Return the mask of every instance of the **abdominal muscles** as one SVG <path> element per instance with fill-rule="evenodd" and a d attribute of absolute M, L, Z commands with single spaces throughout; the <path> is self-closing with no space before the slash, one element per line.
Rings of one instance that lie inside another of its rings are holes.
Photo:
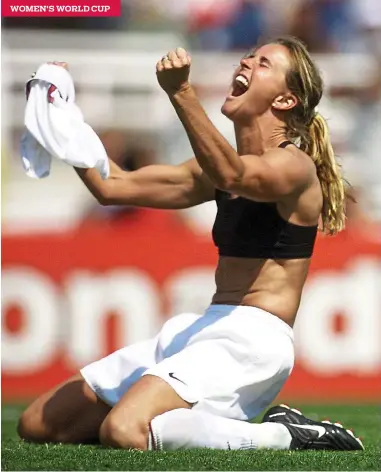
<path fill-rule="evenodd" d="M 303 286 L 306 279 L 311 259 L 295 259 L 291 260 L 281 259 L 276 260 L 264 259 L 254 259 L 230 257 L 220 257 L 215 276 L 217 289 L 212 301 L 215 304 L 221 304 L 255 306 L 271 313 L 284 321 L 291 326 L 293 325 L 300 302 Z"/>

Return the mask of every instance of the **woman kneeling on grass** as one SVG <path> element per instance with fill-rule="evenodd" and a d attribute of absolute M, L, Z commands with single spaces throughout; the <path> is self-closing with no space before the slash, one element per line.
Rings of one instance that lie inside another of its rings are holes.
<path fill-rule="evenodd" d="M 78 374 L 39 398 L 23 414 L 19 423 L 19 435 L 26 440 L 80 443 L 96 441 L 117 448 L 172 449 L 203 447 L 221 449 L 363 449 L 361 441 L 339 424 L 312 421 L 297 411 L 280 405 L 270 409 L 260 425 L 247 422 L 271 404 L 290 375 L 294 362 L 293 327 L 312 255 L 320 216 L 325 233 L 333 234 L 344 228 L 344 186 L 329 139 L 326 123 L 316 110 L 323 93 L 322 80 L 305 47 L 296 38 L 279 38 L 257 47 L 240 61 L 221 112 L 234 122 L 238 151 L 231 147 L 209 120 L 189 83 L 190 57 L 181 47 L 163 57 L 157 64 L 157 80 L 170 99 L 188 135 L 196 157 L 178 166 L 149 166 L 134 172 L 125 172 L 111 162 L 111 177 L 104 182 L 95 169 L 75 169 L 83 181 L 101 204 L 123 204 L 167 209 L 191 207 L 215 199 L 218 209 L 212 236 L 220 254 L 215 276 L 217 289 L 210 306 L 203 315 L 187 313 L 168 320 L 156 338 L 127 347 L 83 368 Z"/>

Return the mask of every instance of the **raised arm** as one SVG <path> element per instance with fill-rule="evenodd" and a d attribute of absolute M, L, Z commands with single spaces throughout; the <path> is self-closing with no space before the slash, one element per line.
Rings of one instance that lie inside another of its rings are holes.
<path fill-rule="evenodd" d="M 168 209 L 178 209 L 191 207 L 214 199 L 215 190 L 214 186 L 198 164 L 196 159 L 191 159 L 178 166 L 164 165 L 152 165 L 144 167 L 136 171 L 128 172 L 122 170 L 117 164 L 110 160 L 110 177 L 106 180 L 102 180 L 97 170 L 91 169 L 75 168 L 78 175 L 101 205 L 124 205 Z M 54 64 L 68 69 L 68 64 L 64 62 L 51 62 Z"/>
<path fill-rule="evenodd" d="M 200 167 L 195 159 L 191 159 L 178 166 L 164 165 L 150 165 L 131 172 L 124 171 L 110 160 L 110 176 L 107 180 L 103 180 L 95 169 L 84 169 L 76 168 L 77 173 L 90 191 L 101 205 L 130 205 L 144 207 L 168 209 L 178 209 L 191 207 L 214 199 L 215 188 Z"/>
<path fill-rule="evenodd" d="M 170 53 L 157 63 L 157 75 L 160 85 L 167 93 L 186 131 L 199 165 L 217 188 L 233 194 L 257 201 L 272 202 L 277 202 L 289 197 L 298 195 L 316 180 L 316 168 L 311 159 L 306 155 L 293 153 L 288 150 L 276 148 L 265 152 L 261 155 L 240 155 L 222 135 L 210 120 L 204 110 L 194 90 L 188 80 L 191 60 L 184 49 L 179 48 Z"/>

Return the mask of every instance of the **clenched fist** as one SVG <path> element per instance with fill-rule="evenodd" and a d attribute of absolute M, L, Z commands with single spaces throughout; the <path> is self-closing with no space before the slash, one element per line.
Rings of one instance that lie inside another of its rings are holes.
<path fill-rule="evenodd" d="M 191 59 L 187 52 L 182 48 L 178 48 L 174 51 L 171 51 L 156 64 L 156 72 L 159 84 L 167 94 L 174 94 L 189 87 L 189 78 Z"/>

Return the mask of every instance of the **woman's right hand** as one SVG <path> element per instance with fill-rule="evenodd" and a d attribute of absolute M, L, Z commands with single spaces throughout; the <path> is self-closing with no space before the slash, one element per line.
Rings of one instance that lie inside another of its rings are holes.
<path fill-rule="evenodd" d="M 54 61 L 53 62 L 49 62 L 46 64 L 51 64 L 63 67 L 64 68 L 67 70 L 69 69 L 68 63 L 64 62 Z M 31 84 L 28 81 L 28 84 L 26 86 L 26 99 L 27 101 L 29 97 Z M 35 77 L 36 73 L 37 72 L 33 72 L 31 75 L 31 79 L 33 79 Z"/>
<path fill-rule="evenodd" d="M 48 64 L 51 64 L 63 67 L 64 68 L 67 70 L 69 69 L 68 63 L 64 62 L 52 61 L 54 62 L 48 62 Z"/>

